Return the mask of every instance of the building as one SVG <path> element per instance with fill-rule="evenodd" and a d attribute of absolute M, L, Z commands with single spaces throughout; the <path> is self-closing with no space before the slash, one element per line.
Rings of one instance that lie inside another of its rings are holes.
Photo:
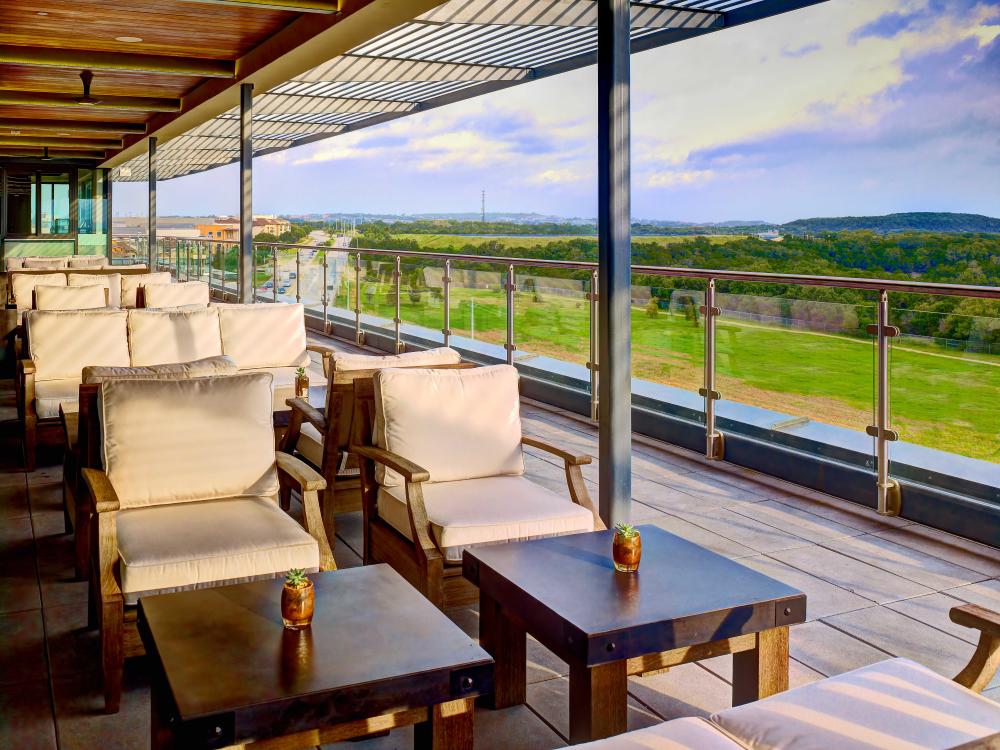
<path fill-rule="evenodd" d="M 239 241 L 240 224 L 238 217 L 218 217 L 213 224 L 197 224 L 197 237 L 206 238 Z M 291 225 L 289 221 L 274 216 L 257 215 L 253 217 L 253 237 L 263 233 L 268 233 L 277 237 L 291 230 Z"/>

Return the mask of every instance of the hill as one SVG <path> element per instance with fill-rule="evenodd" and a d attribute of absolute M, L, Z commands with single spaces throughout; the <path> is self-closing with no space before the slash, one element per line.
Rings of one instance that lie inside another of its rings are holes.
<path fill-rule="evenodd" d="M 912 212 L 875 216 L 818 218 L 802 219 L 781 225 L 781 229 L 786 232 L 799 235 L 832 232 L 865 230 L 883 234 L 903 232 L 994 233 L 1000 233 L 1000 219 L 974 214 L 938 212 Z"/>

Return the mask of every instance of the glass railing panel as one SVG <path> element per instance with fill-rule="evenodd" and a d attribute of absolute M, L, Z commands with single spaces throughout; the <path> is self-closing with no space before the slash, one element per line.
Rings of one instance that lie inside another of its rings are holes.
<path fill-rule="evenodd" d="M 425 260 L 419 259 L 400 262 L 401 282 L 400 305 L 401 333 L 403 339 L 409 338 L 435 345 L 443 344 L 444 312 L 443 281 L 444 277 L 444 262 L 437 260 Z"/>
<path fill-rule="evenodd" d="M 355 294 L 354 281 L 354 254 L 329 250 L 327 254 L 327 275 L 326 282 L 329 312 L 329 316 L 340 318 L 342 322 L 349 321 L 353 323 L 354 317 Z"/>
<path fill-rule="evenodd" d="M 452 334 L 452 345 L 478 352 L 491 360 L 505 361 L 506 323 L 506 297 L 504 288 L 506 267 L 482 263 L 454 262 L 451 269 L 450 302 L 450 326 Z"/>
<path fill-rule="evenodd" d="M 298 271 L 296 263 L 296 250 L 292 248 L 276 248 L 276 277 L 271 280 L 272 284 L 269 290 L 277 302 L 293 303 L 296 301 L 296 288 Z"/>
<path fill-rule="evenodd" d="M 361 253 L 360 307 L 362 316 L 362 330 L 375 332 L 384 335 L 393 335 L 395 311 L 394 257 Z"/>
<path fill-rule="evenodd" d="M 515 271 L 516 291 L 514 296 L 516 360 L 519 365 L 530 367 L 536 374 L 583 389 L 589 389 L 590 374 L 587 366 L 590 361 L 591 304 L 589 299 L 591 274 L 587 271 L 556 270 L 545 268 L 517 267 Z"/>
<path fill-rule="evenodd" d="M 314 248 L 303 248 L 298 251 L 299 255 L 298 266 L 298 288 L 301 302 L 310 314 L 322 317 L 325 280 L 323 267 L 324 263 L 324 251 Z"/>

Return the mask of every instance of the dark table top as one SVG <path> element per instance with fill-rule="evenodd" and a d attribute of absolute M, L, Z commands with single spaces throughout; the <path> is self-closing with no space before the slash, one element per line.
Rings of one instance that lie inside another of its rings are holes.
<path fill-rule="evenodd" d="M 317 385 L 310 385 L 307 401 L 313 406 L 322 411 L 326 408 L 327 385 L 324 383 Z M 287 427 L 289 423 L 291 411 L 287 407 L 273 412 L 273 422 L 275 427 Z"/>
<path fill-rule="evenodd" d="M 370 716 L 395 708 L 418 707 L 490 691 L 493 662 L 488 654 L 387 565 L 374 565 L 311 575 L 316 589 L 316 609 L 311 627 L 298 632 L 284 629 L 280 612 L 281 579 L 140 598 L 139 629 L 149 655 L 164 676 L 181 721 L 253 707 L 259 715 L 261 704 L 293 705 L 297 711 L 293 724 L 303 717 L 302 706 L 314 701 L 312 720 L 333 723 L 360 715 Z M 303 727 L 286 726 L 276 735 Z M 276 710 L 275 716 L 289 717 L 287 710 Z"/>
<path fill-rule="evenodd" d="M 611 558 L 613 530 L 571 535 L 501 545 L 476 547 L 464 553 L 464 573 L 486 593 L 522 620 L 530 632 L 558 653 L 586 658 L 592 664 L 702 643 L 805 621 L 805 595 L 798 590 L 652 525 L 641 525 L 643 556 L 638 573 L 618 573 Z"/>

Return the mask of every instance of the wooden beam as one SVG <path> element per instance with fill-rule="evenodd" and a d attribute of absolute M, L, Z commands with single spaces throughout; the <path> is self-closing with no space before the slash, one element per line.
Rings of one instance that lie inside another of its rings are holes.
<path fill-rule="evenodd" d="M 112 96 L 100 97 L 95 104 L 85 105 L 76 101 L 78 95 L 61 93 L 0 90 L 0 105 L 80 108 L 141 111 L 146 112 L 180 112 L 181 104 L 180 99 Z"/>
<path fill-rule="evenodd" d="M 90 150 L 58 149 L 50 146 L 49 151 L 49 156 L 53 158 L 78 158 L 95 159 L 99 160 L 105 158 L 106 152 L 102 150 Z M 26 148 L 0 147 L 0 157 L 42 158 L 45 151 L 41 148 Z"/>
<path fill-rule="evenodd" d="M 20 131 L 25 135 L 41 132 L 72 133 L 78 132 L 93 133 L 132 134 L 141 134 L 145 132 L 146 127 L 144 123 L 128 123 L 108 121 L 86 121 L 64 120 L 17 118 L 0 118 L 0 133 L 10 135 L 12 131 Z"/>
<path fill-rule="evenodd" d="M 339 0 L 184 0 L 185 2 L 244 7 L 300 13 L 322 13 L 326 14 L 339 13 L 341 9 L 341 4 Z"/>
<path fill-rule="evenodd" d="M 52 47 L 35 47 L 8 45 L 0 45 L 0 64 L 12 64 L 69 68 L 84 70 L 111 70 L 159 74 L 199 76 L 207 78 L 231 79 L 235 77 L 235 63 L 230 60 L 211 60 L 172 56 L 63 49 Z"/>
<path fill-rule="evenodd" d="M 27 146 L 50 147 L 58 145 L 77 148 L 109 150 L 121 147 L 121 140 L 85 139 L 81 138 L 75 139 L 54 139 L 47 137 L 0 136 L 0 146 Z"/>

